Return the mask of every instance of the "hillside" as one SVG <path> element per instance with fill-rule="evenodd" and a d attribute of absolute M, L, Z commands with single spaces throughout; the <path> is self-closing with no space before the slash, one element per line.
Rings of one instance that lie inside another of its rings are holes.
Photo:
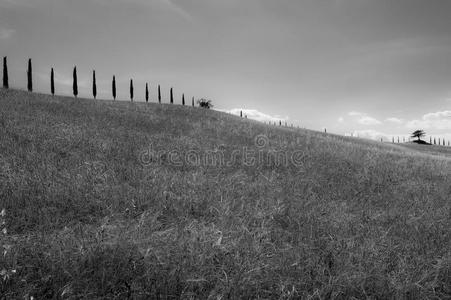
<path fill-rule="evenodd" d="M 0 89 L 0 209 L 4 208 L 6 234 L 1 235 L 1 243 L 5 253 L 0 258 L 0 294 L 5 299 L 26 298 L 99 299 L 198 298 L 205 299 L 264 298 L 268 299 L 313 298 L 451 298 L 451 160 L 446 156 L 400 146 L 337 136 L 313 131 L 274 127 L 219 112 L 177 105 L 66 98 Z M 223 153 L 224 163 L 212 163 L 206 158 Z"/>

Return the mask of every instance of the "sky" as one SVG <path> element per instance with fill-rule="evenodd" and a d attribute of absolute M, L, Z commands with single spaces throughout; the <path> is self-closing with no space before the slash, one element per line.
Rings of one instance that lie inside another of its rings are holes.
<path fill-rule="evenodd" d="M 50 93 L 50 67 L 55 68 L 56 94 L 70 95 L 72 90 L 72 68 L 77 65 L 80 97 L 91 97 L 92 70 L 96 70 L 98 98 L 111 99 L 111 79 L 116 75 L 119 99 L 128 100 L 129 79 L 134 78 L 135 101 L 144 101 L 145 82 L 149 83 L 151 101 L 156 101 L 156 87 L 160 83 L 164 101 L 168 102 L 170 86 L 174 88 L 175 103 L 180 103 L 182 92 L 187 99 L 204 97 L 212 100 L 216 109 L 238 114 L 242 110 L 248 117 L 263 121 L 279 121 L 311 129 L 375 139 L 389 139 L 393 136 L 406 137 L 416 129 L 423 129 L 429 135 L 451 139 L 451 1 L 447 0 L 152 0 L 0 0 L 0 56 L 7 56 L 11 87 L 25 89 L 27 58 L 32 58 L 35 91 Z"/>

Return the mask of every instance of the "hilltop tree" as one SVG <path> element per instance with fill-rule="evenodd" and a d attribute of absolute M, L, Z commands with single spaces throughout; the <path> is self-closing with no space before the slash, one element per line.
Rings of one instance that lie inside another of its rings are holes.
<path fill-rule="evenodd" d="M 116 83 L 115 76 L 113 76 L 112 85 L 112 91 L 113 99 L 116 100 Z"/>
<path fill-rule="evenodd" d="M 184 94 L 182 94 L 182 105 L 185 105 L 185 101 Z"/>
<path fill-rule="evenodd" d="M 130 79 L 130 98 L 133 103 L 134 92 L 133 83 L 133 79 Z"/>
<path fill-rule="evenodd" d="M 194 97 L 192 97 L 192 107 L 195 107 Z"/>
<path fill-rule="evenodd" d="M 73 91 L 74 97 L 77 97 L 78 93 L 78 87 L 77 78 L 77 74 L 76 65 L 73 70 Z"/>
<path fill-rule="evenodd" d="M 211 100 L 203 98 L 202 98 L 197 101 L 200 107 L 204 108 L 209 109 L 213 107 L 212 102 Z"/>
<path fill-rule="evenodd" d="M 411 136 L 413 138 L 415 138 L 415 136 L 418 140 L 419 141 L 422 139 L 420 138 L 426 135 L 426 133 L 422 130 L 417 130 L 413 132 Z"/>
<path fill-rule="evenodd" d="M 93 80 L 92 87 L 93 95 L 94 99 L 96 99 L 97 93 L 96 78 L 96 74 L 94 69 L 93 71 Z"/>
<path fill-rule="evenodd" d="M 158 102 L 161 103 L 161 94 L 160 85 L 158 85 Z"/>
<path fill-rule="evenodd" d="M 170 103 L 173 104 L 173 88 L 171 88 L 170 91 Z"/>
<path fill-rule="evenodd" d="M 149 96 L 148 83 L 146 83 L 145 95 L 145 99 L 147 103 L 149 99 Z"/>
<path fill-rule="evenodd" d="M 243 117 L 242 110 L 240 110 L 240 117 L 242 118 Z"/>
<path fill-rule="evenodd" d="M 6 55 L 3 59 L 3 88 L 7 89 L 9 88 L 8 75 L 7 63 L 7 59 Z"/>
<path fill-rule="evenodd" d="M 54 75 L 54 71 L 52 67 L 51 70 L 51 94 L 54 95 L 55 93 Z"/>
<path fill-rule="evenodd" d="M 27 78 L 27 88 L 29 92 L 32 92 L 33 88 L 32 81 L 32 64 L 31 59 L 30 57 L 28 61 Z"/>

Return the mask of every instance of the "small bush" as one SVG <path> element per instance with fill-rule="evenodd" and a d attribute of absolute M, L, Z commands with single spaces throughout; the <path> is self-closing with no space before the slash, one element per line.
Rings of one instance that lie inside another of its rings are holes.
<path fill-rule="evenodd" d="M 211 100 L 203 98 L 202 98 L 197 101 L 197 103 L 198 103 L 200 107 L 209 109 L 213 107 L 212 102 Z"/>

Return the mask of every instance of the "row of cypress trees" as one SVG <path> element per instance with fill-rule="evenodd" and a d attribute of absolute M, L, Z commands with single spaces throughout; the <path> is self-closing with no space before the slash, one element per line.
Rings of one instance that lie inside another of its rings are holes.
<path fill-rule="evenodd" d="M 33 92 L 32 67 L 31 57 L 28 61 L 27 76 L 27 87 L 28 91 Z M 7 59 L 6 55 L 3 59 L 3 88 L 9 88 L 9 83 L 7 63 Z M 74 97 L 78 97 L 78 85 L 77 70 L 75 65 L 73 72 L 73 93 Z M 96 73 L 93 69 L 92 86 L 92 91 L 94 99 L 96 99 L 97 95 Z M 55 93 L 54 70 L 55 69 L 51 68 L 50 81 L 51 94 L 54 95 Z M 116 90 L 116 79 L 113 75 L 112 86 L 112 95 L 114 100 L 116 100 L 117 91 Z M 133 103 L 134 93 L 133 79 L 130 79 L 130 98 Z M 145 93 L 145 99 L 147 103 L 149 100 L 149 86 L 146 82 Z M 161 103 L 162 98 L 160 85 L 158 85 L 158 102 Z M 170 90 L 170 103 L 173 104 L 174 102 L 173 91 L 173 87 Z M 182 93 L 182 105 L 185 105 L 185 97 Z M 195 107 L 194 101 L 194 97 L 192 97 L 192 106 Z"/>
<path fill-rule="evenodd" d="M 449 141 L 447 141 L 443 138 L 438 138 L 438 143 L 437 140 L 434 136 L 434 138 L 430 137 L 429 140 L 429 144 L 434 145 L 451 146 L 451 142 Z M 394 136 L 392 138 L 392 143 L 401 143 L 401 140 L 399 136 L 398 136 L 396 140 Z M 405 143 L 406 141 L 405 137 L 402 137 L 402 142 Z M 410 139 L 409 140 L 410 142 Z"/>

